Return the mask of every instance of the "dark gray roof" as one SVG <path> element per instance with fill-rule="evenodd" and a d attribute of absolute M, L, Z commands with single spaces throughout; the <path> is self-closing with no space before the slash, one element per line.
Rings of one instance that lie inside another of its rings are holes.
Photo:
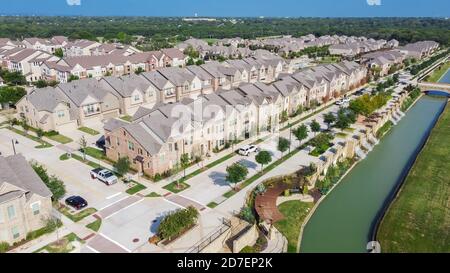
<path fill-rule="evenodd" d="M 143 93 L 150 87 L 151 83 L 146 79 L 135 74 L 131 74 L 131 75 L 119 77 L 110 76 L 108 77 L 104 77 L 103 80 L 108 84 L 115 90 L 123 97 L 130 97 L 135 90 L 138 90 Z"/>
<path fill-rule="evenodd" d="M 0 187 L 5 182 L 13 185 L 21 189 L 25 193 L 37 194 L 43 197 L 51 197 L 52 193 L 42 181 L 29 164 L 23 155 L 19 154 L 17 155 L 5 157 L 0 156 Z"/>
<path fill-rule="evenodd" d="M 44 111 L 53 112 L 57 105 L 61 103 L 65 103 L 66 100 L 59 91 L 52 87 L 45 87 L 47 88 L 34 89 L 31 93 L 27 95 L 27 98 L 35 108 L 39 111 Z"/>
<path fill-rule="evenodd" d="M 83 80 L 78 80 L 67 83 L 58 84 L 58 88 L 78 106 L 81 106 L 82 102 L 89 96 L 90 96 L 96 99 L 100 102 L 102 102 L 104 97 L 111 92 L 107 90 L 95 79 L 81 79 Z"/>

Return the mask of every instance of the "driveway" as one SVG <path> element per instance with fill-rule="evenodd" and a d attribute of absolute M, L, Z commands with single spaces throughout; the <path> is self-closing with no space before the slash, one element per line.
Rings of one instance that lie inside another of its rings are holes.
<path fill-rule="evenodd" d="M 157 198 L 144 198 L 133 196 L 117 203 L 97 213 L 99 215 L 103 215 L 102 224 L 97 236 L 88 242 L 87 246 L 92 249 L 98 252 L 114 252 L 118 251 L 133 252 L 139 247 L 148 243 L 148 239 L 156 233 L 160 222 L 165 215 L 170 212 L 181 208 L 161 197 Z"/>

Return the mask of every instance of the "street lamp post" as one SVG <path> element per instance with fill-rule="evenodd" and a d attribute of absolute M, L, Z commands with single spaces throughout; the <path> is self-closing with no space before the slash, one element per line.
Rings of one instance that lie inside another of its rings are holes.
<path fill-rule="evenodd" d="M 13 139 L 11 139 L 11 141 L 13 149 L 14 155 L 16 155 L 15 143 L 16 144 L 18 144 L 18 141 Z"/>

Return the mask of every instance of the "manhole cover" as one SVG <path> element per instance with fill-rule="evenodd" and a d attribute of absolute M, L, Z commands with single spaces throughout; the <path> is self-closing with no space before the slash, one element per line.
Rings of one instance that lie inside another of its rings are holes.
<path fill-rule="evenodd" d="M 136 238 L 134 239 L 133 240 L 134 244 L 135 243 L 139 242 L 139 240 L 140 239 Z"/>

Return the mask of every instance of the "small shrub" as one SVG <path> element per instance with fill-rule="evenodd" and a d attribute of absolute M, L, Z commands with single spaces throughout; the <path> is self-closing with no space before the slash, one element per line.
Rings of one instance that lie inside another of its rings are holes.
<path fill-rule="evenodd" d="M 4 253 L 7 252 L 10 246 L 7 242 L 0 242 L 0 253 Z"/>

